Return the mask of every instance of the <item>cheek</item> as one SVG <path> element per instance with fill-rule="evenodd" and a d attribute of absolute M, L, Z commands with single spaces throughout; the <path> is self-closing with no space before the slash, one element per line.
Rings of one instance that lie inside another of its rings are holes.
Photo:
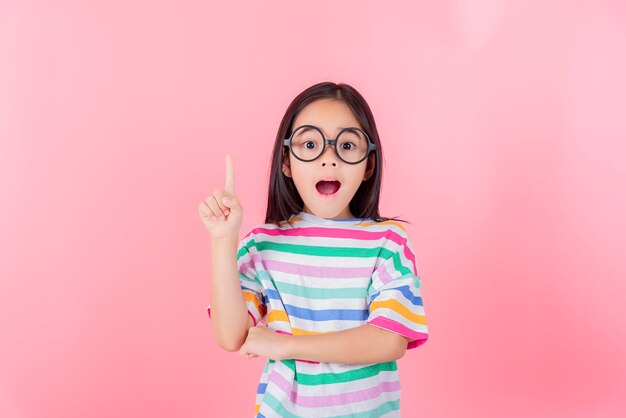
<path fill-rule="evenodd" d="M 360 167 L 360 168 L 351 173 L 350 172 L 348 183 L 349 187 L 355 190 L 360 186 L 363 180 L 365 173 L 365 167 Z"/>
<path fill-rule="evenodd" d="M 295 184 L 299 187 L 304 186 L 307 180 L 309 174 L 307 168 L 303 166 L 301 162 L 292 157 L 290 160 L 291 168 L 291 172 L 292 178 Z"/>

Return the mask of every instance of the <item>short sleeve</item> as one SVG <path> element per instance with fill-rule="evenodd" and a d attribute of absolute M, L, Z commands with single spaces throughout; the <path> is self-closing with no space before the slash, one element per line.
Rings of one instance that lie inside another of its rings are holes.
<path fill-rule="evenodd" d="M 254 260 L 248 248 L 248 244 L 252 241 L 246 237 L 239 243 L 237 254 L 237 266 L 240 285 L 245 303 L 249 314 L 252 318 L 255 325 L 266 316 L 267 310 L 265 300 L 265 292 L 256 270 Z M 207 310 L 209 317 L 211 316 L 211 308 L 209 303 Z"/>
<path fill-rule="evenodd" d="M 425 313 L 421 295 L 421 282 L 412 246 L 408 235 L 393 233 L 388 244 L 381 251 L 380 257 L 383 259 L 373 273 L 371 283 L 368 289 L 369 315 L 367 319 L 367 323 L 396 333 L 409 338 L 407 349 L 415 348 L 425 343 L 428 338 L 428 331 Z"/>

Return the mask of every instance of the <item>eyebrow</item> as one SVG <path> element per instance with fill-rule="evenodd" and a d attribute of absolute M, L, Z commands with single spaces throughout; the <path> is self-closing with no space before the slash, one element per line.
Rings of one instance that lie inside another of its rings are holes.
<path fill-rule="evenodd" d="M 310 127 L 306 127 L 302 129 L 301 128 L 300 133 L 304 133 L 312 130 L 314 129 Z M 343 128 L 344 130 L 344 127 L 338 127 L 337 135 Z M 321 132 L 321 128 L 318 127 L 319 128 Z M 301 124 L 300 126 L 302 126 Z"/>

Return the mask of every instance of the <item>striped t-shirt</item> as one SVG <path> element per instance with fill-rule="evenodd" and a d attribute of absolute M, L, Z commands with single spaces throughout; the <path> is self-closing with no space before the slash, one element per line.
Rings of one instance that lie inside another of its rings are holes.
<path fill-rule="evenodd" d="M 377 222 L 359 218 L 344 220 L 327 219 L 305 212 L 301 212 L 278 224 L 267 223 L 254 228 L 243 237 L 238 247 L 237 260 L 241 287 L 248 311 L 256 325 L 260 320 L 276 332 L 292 335 L 312 334 L 338 331 L 369 324 L 409 337 L 407 349 L 418 347 L 428 340 L 428 332 L 420 289 L 420 280 L 412 244 L 405 228 L 395 221 Z M 278 361 L 267 359 L 257 390 L 254 418 L 295 417 L 400 417 L 400 383 L 396 360 L 372 364 L 331 363 L 292 359 Z"/>

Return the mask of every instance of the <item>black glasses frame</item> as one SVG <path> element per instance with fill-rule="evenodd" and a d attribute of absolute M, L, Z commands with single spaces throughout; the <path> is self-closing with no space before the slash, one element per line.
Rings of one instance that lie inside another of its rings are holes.
<path fill-rule="evenodd" d="M 371 140 L 368 134 L 360 128 L 352 127 L 343 128 L 334 139 L 327 139 L 317 126 L 305 124 L 307 125 L 302 125 L 293 130 L 293 131 L 289 138 L 283 139 L 283 145 L 288 147 L 292 155 L 299 160 L 305 162 L 311 162 L 317 160 L 324 152 L 327 145 L 333 145 L 336 154 L 340 160 L 348 164 L 358 164 L 366 159 L 372 151 L 376 149 L 376 145 Z M 323 148 L 318 156 L 312 159 L 308 160 L 303 159 L 297 156 L 293 150 L 292 143 L 292 138 L 297 131 L 305 127 L 309 127 L 318 131 L 324 142 Z M 337 141 L 340 135 L 345 131 L 351 131 L 356 130 L 364 134 L 368 142 L 368 149 L 363 158 L 355 162 L 348 162 L 341 157 L 337 149 Z"/>

